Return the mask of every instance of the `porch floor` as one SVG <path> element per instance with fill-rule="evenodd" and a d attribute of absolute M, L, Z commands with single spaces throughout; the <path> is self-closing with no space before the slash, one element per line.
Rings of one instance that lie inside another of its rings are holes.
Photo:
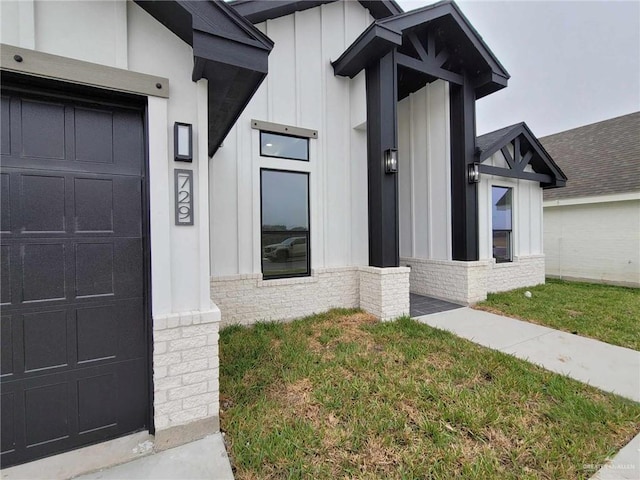
<path fill-rule="evenodd" d="M 410 317 L 418 317 L 431 314 L 455 309 L 464 307 L 463 306 L 453 303 L 431 297 L 410 293 Z"/>

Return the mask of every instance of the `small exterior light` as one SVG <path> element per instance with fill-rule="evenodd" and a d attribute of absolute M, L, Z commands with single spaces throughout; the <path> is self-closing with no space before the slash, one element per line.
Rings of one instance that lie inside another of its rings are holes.
<path fill-rule="evenodd" d="M 175 122 L 174 127 L 174 155 L 176 161 L 188 162 L 192 162 L 192 125 L 190 124 Z"/>
<path fill-rule="evenodd" d="M 479 163 L 473 163 L 468 165 L 468 181 L 470 184 L 477 183 L 480 181 Z"/>
<path fill-rule="evenodd" d="M 398 154 L 397 149 L 391 148 L 384 151 L 384 157 L 385 173 L 389 174 L 393 173 L 397 173 L 398 169 Z"/>

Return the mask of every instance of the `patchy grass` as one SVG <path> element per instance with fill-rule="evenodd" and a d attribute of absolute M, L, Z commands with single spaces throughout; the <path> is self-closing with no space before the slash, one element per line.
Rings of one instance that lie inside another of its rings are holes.
<path fill-rule="evenodd" d="M 221 331 L 221 419 L 237 479 L 303 478 L 324 479 L 361 478 L 433 479 L 565 479 L 588 478 L 595 473 L 592 466 L 601 464 L 640 431 L 640 405 L 551 373 L 507 355 L 493 351 L 406 318 L 382 324 L 366 313 L 348 310 L 335 310 L 287 324 L 265 323 L 249 328 L 233 326 Z"/>
<path fill-rule="evenodd" d="M 612 344 L 634 349 L 640 351 L 640 289 L 629 288 L 598 284 L 571 282 L 551 279 L 547 279 L 547 284 L 539 286 L 524 288 L 502 293 L 490 294 L 485 302 L 478 304 L 476 308 L 506 315 L 561 330 L 596 339 Z M 523 293 L 528 290 L 532 293 L 532 298 L 526 298 Z"/>

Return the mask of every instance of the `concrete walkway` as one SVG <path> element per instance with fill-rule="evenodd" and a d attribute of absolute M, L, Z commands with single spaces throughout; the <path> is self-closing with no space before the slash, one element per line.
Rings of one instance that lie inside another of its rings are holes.
<path fill-rule="evenodd" d="M 419 317 L 415 319 L 434 327 L 446 330 L 479 344 L 534 363 L 554 372 L 559 373 L 609 392 L 640 402 L 640 352 L 522 321 L 469 308 L 462 308 Z M 592 480 L 640 480 L 640 433 L 606 464 L 590 466 L 596 473 Z"/>
<path fill-rule="evenodd" d="M 433 327 L 446 330 L 484 346 L 504 352 L 539 365 L 547 369 L 570 377 L 609 392 L 640 402 L 640 352 L 522 321 L 469 308 L 463 308 L 415 318 Z"/>
<path fill-rule="evenodd" d="M 197 441 L 140 458 L 131 462 L 76 477 L 75 480 L 150 480 L 233 480 L 233 475 L 221 434 L 217 433 Z"/>

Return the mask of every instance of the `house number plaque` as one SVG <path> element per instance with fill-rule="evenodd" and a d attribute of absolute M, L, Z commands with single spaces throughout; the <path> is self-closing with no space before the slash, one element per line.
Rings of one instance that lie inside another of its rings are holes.
<path fill-rule="evenodd" d="M 193 198 L 193 172 L 190 170 L 174 169 L 175 193 L 175 224 L 179 226 L 194 225 Z"/>

